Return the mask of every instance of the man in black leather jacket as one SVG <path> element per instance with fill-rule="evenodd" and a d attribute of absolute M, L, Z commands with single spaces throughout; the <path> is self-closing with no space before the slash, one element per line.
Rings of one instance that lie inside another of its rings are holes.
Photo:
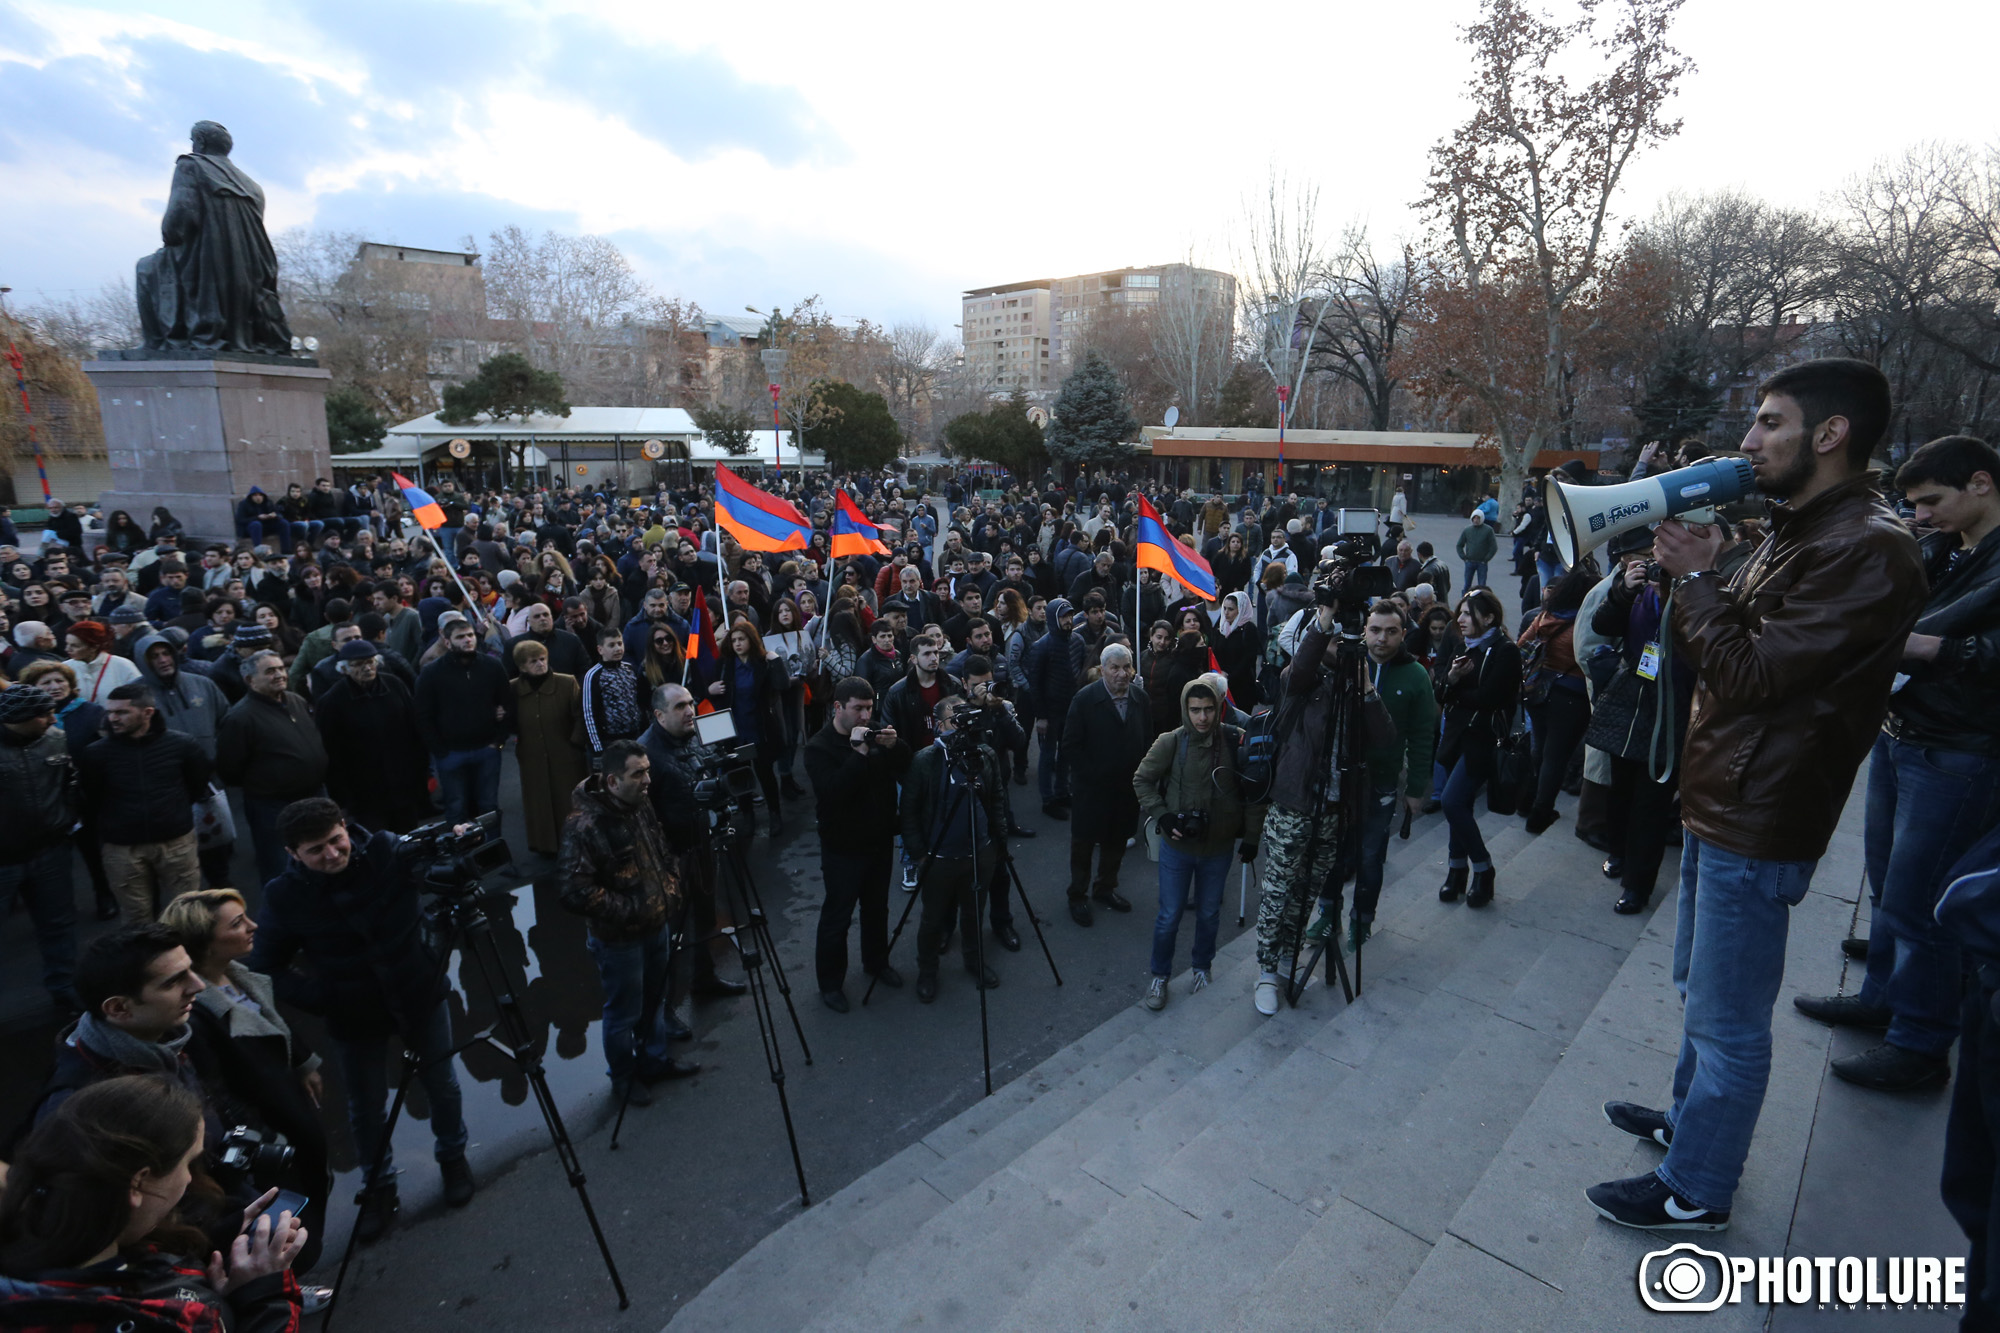
<path fill-rule="evenodd" d="M 1832 1061 L 1834 1073 L 1859 1086 L 1896 1092 L 1947 1078 L 1947 1053 L 1959 1030 L 1960 952 L 1956 937 L 1933 916 L 1949 868 L 2000 816 L 2000 453 L 1979 439 L 1956 435 L 1931 442 L 1915 452 L 1895 479 L 1923 525 L 1933 529 L 1921 543 L 1931 591 L 1905 651 L 1904 679 L 1892 696 L 1870 763 L 1864 843 L 1873 917 L 1869 938 L 1848 943 L 1849 954 L 1866 953 L 1866 976 L 1858 995 L 1795 998 L 1799 1010 L 1829 1023 L 1887 1029 L 1885 1042 L 1867 1051 Z"/>

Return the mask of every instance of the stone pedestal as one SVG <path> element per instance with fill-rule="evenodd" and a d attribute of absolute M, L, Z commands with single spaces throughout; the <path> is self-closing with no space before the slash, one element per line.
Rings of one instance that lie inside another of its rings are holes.
<path fill-rule="evenodd" d="M 101 495 L 102 510 L 127 509 L 142 528 L 150 526 L 152 509 L 163 504 L 183 524 L 189 541 L 235 540 L 234 506 L 255 484 L 277 501 L 293 481 L 310 491 L 315 477 L 331 474 L 324 401 L 332 376 L 304 358 L 287 365 L 277 358 L 196 360 L 178 359 L 87 361 L 82 367 L 97 390 L 112 475 L 112 489 Z"/>

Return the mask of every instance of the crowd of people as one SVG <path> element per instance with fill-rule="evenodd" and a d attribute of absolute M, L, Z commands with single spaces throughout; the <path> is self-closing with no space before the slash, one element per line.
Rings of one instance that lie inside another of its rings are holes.
<path fill-rule="evenodd" d="M 1606 1103 L 1612 1123 L 1667 1150 L 1659 1169 L 1588 1192 L 1604 1217 L 1643 1228 L 1725 1227 L 1763 1095 L 1789 906 L 1801 900 L 1864 759 L 1872 931 L 1844 946 L 1868 967 L 1859 995 L 1797 1000 L 1824 1021 L 1886 1030 L 1882 1044 L 1833 1068 L 1868 1089 L 1911 1089 L 1947 1077 L 1952 1041 L 1988 1054 L 2000 958 L 1972 966 L 1932 911 L 1952 869 L 2000 821 L 2000 460 L 1984 442 L 1954 436 L 1921 448 L 1893 479 L 1905 511 L 1886 506 L 1867 463 L 1889 422 L 1887 383 L 1861 362 L 1819 360 L 1774 376 L 1744 444 L 1771 517 L 1633 529 L 1566 568 L 1534 485 L 1503 524 L 1498 495 L 1471 508 L 1446 562 L 1400 489 L 1365 558 L 1386 571 L 1387 593 L 1357 597 L 1337 510 L 1305 496 L 1199 495 L 1112 475 L 905 487 L 897 478 L 786 473 L 768 484 L 812 521 L 805 548 L 768 554 L 739 546 L 699 485 L 636 497 L 437 488 L 443 528 L 411 528 L 388 487 L 254 489 L 238 508 L 238 540 L 190 543 L 165 514 L 145 533 L 119 514 L 98 534 L 56 508 L 38 551 L 0 550 L 7 614 L 0 697 L 0 909 L 27 906 L 52 1000 L 72 1013 L 56 1078 L 12 1152 L 42 1164 L 101 1133 L 111 1096 L 147 1101 L 151 1139 L 118 1146 L 145 1170 L 207 1180 L 200 1231 L 229 1252 L 261 1182 L 210 1182 L 219 1128 L 249 1122 L 284 1136 L 325 1189 L 316 1056 L 284 1022 L 287 1005 L 327 1017 L 363 1159 L 362 1239 L 379 1237 L 397 1213 L 394 1167 L 381 1143 L 388 1043 L 436 1055 L 452 1038 L 397 836 L 441 816 L 459 829 L 495 811 L 510 747 L 522 792 L 519 844 L 559 879 L 563 905 L 584 917 L 604 996 L 602 1044 L 613 1092 L 635 1106 L 698 1067 L 674 1055 L 682 999 L 742 994 L 718 969 L 718 828 L 700 791 L 729 759 L 700 738 L 701 714 L 727 714 L 746 773 L 741 835 L 786 840 L 808 825 L 786 809 L 813 800 L 823 898 L 813 953 L 822 1003 L 846 1014 L 851 934 L 874 984 L 904 987 L 887 950 L 891 894 L 918 894 L 915 998 L 933 1002 L 953 942 L 972 986 L 999 986 L 998 953 L 1018 952 L 1008 842 L 1068 831 L 1067 911 L 1076 929 L 1133 908 L 1127 857 L 1143 847 L 1156 896 L 1144 1005 L 1168 1005 L 1183 917 L 1194 916 L 1189 994 L 1208 988 L 1230 869 L 1263 860 L 1252 1005 L 1270 1015 L 1308 943 L 1359 952 L 1371 937 L 1394 827 L 1440 813 L 1449 829 L 1440 903 L 1490 909 L 1499 879 L 1475 803 L 1546 833 L 1572 793 L 1576 835 L 1603 851 L 1606 911 L 1649 911 L 1668 848 L 1680 843 L 1675 974 L 1688 1018 L 1669 1106 Z M 0 1262 L 11 1279 L 63 1284 L 113 1254 L 169 1253 L 132 1273 L 190 1272 L 180 1213 L 133 1200 L 85 1235 L 43 1238 L 17 1168 L 0 1203 Z M 1981 1252 L 2000 1136 L 2000 1074 L 1961 1060 L 1946 1197 Z M 311 1217 L 251 1227 L 241 1283 L 220 1257 L 204 1270 L 214 1300 L 299 1298 L 276 1260 Z M 448 1201 L 474 1194 L 449 1058 L 423 1064 Z M 1140 558 L 1140 497 L 1215 576 L 1202 596 Z M 883 534 L 873 553 L 832 555 L 836 490 L 851 496 Z M 115 931 L 76 951 L 74 860 Z M 1515 623 L 1489 580 L 1507 538 L 1523 611 Z M 237 837 L 251 839 L 256 881 L 231 883 Z M 2000 1275 L 1975 1252 L 1977 1291 Z"/>

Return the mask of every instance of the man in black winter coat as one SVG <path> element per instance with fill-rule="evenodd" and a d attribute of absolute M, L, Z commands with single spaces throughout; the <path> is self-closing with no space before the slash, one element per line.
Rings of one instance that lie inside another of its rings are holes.
<path fill-rule="evenodd" d="M 463 620 L 452 623 L 445 632 L 447 651 L 421 672 L 415 699 L 419 729 L 433 762 L 447 816 L 455 821 L 469 821 L 498 808 L 498 789 L 511 686 L 501 663 L 478 652 L 478 633 L 472 624 Z"/>
<path fill-rule="evenodd" d="M 1080 925 L 1092 925 L 1090 899 L 1117 912 L 1129 912 L 1132 904 L 1116 891 L 1125 845 L 1137 827 L 1138 806 L 1132 778 L 1153 740 L 1149 701 L 1136 682 L 1132 653 L 1122 645 L 1112 644 L 1102 651 L 1100 679 L 1077 692 L 1065 716 L 1062 745 L 1069 752 L 1076 791 L 1071 830 L 1071 871 L 1068 895 L 1071 916 Z M 1098 854 L 1098 877 L 1091 881 L 1093 850 Z"/>
<path fill-rule="evenodd" d="M 10 914 L 17 897 L 24 899 L 34 924 L 42 960 L 44 985 L 59 1003 L 79 1009 L 72 986 L 77 951 L 70 833 L 76 822 L 71 762 L 64 734 L 53 727 L 53 702 L 43 690 L 19 684 L 0 688 L 0 808 L 8 813 L 0 823 L 0 920 Z"/>
<path fill-rule="evenodd" d="M 528 608 L 528 628 L 509 642 L 508 651 L 503 654 L 503 663 L 511 676 L 518 670 L 513 666 L 512 645 L 526 639 L 541 643 L 549 651 L 550 669 L 553 673 L 568 675 L 581 682 L 585 673 L 596 663 L 591 654 L 575 633 L 556 625 L 553 611 L 544 603 L 535 603 Z"/>
<path fill-rule="evenodd" d="M 128 925 L 154 921 L 160 903 L 201 886 L 197 841 L 192 814 L 193 803 L 207 799 L 211 765 L 197 741 L 169 729 L 156 708 L 151 688 L 135 682 L 112 689 L 106 707 L 107 735 L 85 748 L 80 765 L 86 805 L 94 812 L 108 879 Z"/>
<path fill-rule="evenodd" d="M 805 764 L 815 795 L 825 896 L 819 917 L 815 968 L 823 1003 L 840 1013 L 850 1008 L 843 990 L 848 962 L 847 937 L 857 906 L 860 910 L 862 969 L 886 986 L 901 987 L 902 979 L 888 961 L 888 893 L 898 821 L 898 782 L 910 765 L 911 752 L 893 727 L 874 727 L 875 692 L 865 679 L 849 677 L 835 684 L 829 722 L 804 746 Z"/>
<path fill-rule="evenodd" d="M 462 1112 L 462 1097 L 451 1059 L 452 1035 L 445 977 L 423 940 L 418 882 L 396 856 L 396 835 L 383 831 L 357 839 L 332 800 L 316 797 L 289 804 L 279 816 L 278 833 L 291 853 L 284 872 L 266 884 L 253 949 L 243 966 L 272 977 L 278 998 L 325 1019 L 348 1086 L 347 1111 L 365 1181 L 355 1235 L 364 1245 L 381 1236 L 399 1209 L 393 1153 L 382 1144 L 388 1098 L 389 1043 L 392 1038 L 421 1057 L 420 1074 L 430 1105 L 430 1126 L 449 1204 L 461 1206 L 472 1198 L 475 1183 L 464 1160 L 468 1136 Z M 310 968 L 302 973 L 291 966 L 302 955 Z M 378 1148 L 383 1149 L 380 1170 L 372 1170 Z"/>
<path fill-rule="evenodd" d="M 344 644 L 336 660 L 336 682 L 318 697 L 314 711 L 327 756 L 327 788 L 351 818 L 367 829 L 404 833 L 430 820 L 435 812 L 428 791 L 428 756 L 419 733 L 414 699 L 402 682 L 382 669 L 382 656 L 374 643 L 357 639 Z"/>
<path fill-rule="evenodd" d="M 1062 598 L 1052 598 L 1045 604 L 1045 633 L 1028 648 L 1025 671 L 1039 745 L 1039 787 L 1045 815 L 1058 819 L 1068 819 L 1070 757 L 1062 742 L 1065 719 L 1083 676 L 1083 645 L 1073 632 L 1074 612 L 1072 605 Z"/>

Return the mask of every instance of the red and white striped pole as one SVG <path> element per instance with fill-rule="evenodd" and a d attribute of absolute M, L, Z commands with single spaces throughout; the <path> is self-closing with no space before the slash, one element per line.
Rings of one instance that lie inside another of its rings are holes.
<path fill-rule="evenodd" d="M 1284 452 L 1286 423 L 1290 393 L 1290 386 L 1280 383 L 1276 389 L 1279 405 L 1278 442 L 1278 476 L 1273 495 L 1283 494 L 1285 487 L 1285 457 Z"/>

